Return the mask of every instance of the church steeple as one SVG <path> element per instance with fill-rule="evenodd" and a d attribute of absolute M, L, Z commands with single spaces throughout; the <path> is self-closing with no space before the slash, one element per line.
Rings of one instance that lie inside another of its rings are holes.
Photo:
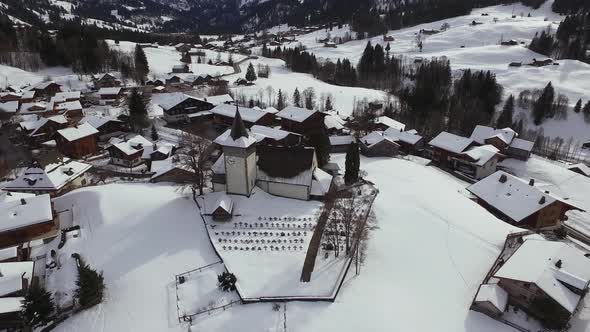
<path fill-rule="evenodd" d="M 231 137 L 234 141 L 242 137 L 248 138 L 249 136 L 243 121 L 239 112 L 238 105 L 236 105 L 236 111 L 232 126 L 232 128 L 230 134 Z"/>

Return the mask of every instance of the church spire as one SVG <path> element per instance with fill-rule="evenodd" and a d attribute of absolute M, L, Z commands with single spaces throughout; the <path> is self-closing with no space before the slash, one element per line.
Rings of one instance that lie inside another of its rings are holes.
<path fill-rule="evenodd" d="M 249 137 L 249 136 L 243 121 L 239 112 L 238 105 L 236 105 L 236 111 L 230 134 L 230 135 L 234 141 L 242 137 Z"/>

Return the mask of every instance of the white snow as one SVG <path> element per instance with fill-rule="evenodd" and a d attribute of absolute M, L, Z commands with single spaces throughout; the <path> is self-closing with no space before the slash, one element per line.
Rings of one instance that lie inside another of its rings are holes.
<path fill-rule="evenodd" d="M 0 263 L 0 270 L 1 274 L 0 279 L 0 296 L 5 296 L 23 289 L 23 287 L 28 287 L 31 283 L 33 276 L 33 269 L 34 263 L 29 261 L 27 262 L 14 262 Z M 23 285 L 22 277 L 27 280 L 27 284 Z"/>
<path fill-rule="evenodd" d="M 309 110 L 304 108 L 293 106 L 288 106 L 282 110 L 275 115 L 279 118 L 286 119 L 296 122 L 303 122 L 315 113 L 315 110 Z"/>
<path fill-rule="evenodd" d="M 52 208 L 51 207 L 50 198 L 48 194 L 37 196 L 29 197 L 2 203 L 0 203 L 0 215 L 2 215 L 2 220 L 0 223 L 0 232 L 10 231 L 41 223 L 44 223 L 53 220 Z"/>
<path fill-rule="evenodd" d="M 442 132 L 429 142 L 429 145 L 448 151 L 455 153 L 462 153 L 467 147 L 473 143 L 473 140 L 453 134 L 446 132 Z"/>
<path fill-rule="evenodd" d="M 84 123 L 80 125 L 75 127 L 69 127 L 64 129 L 58 130 L 58 133 L 68 141 L 72 142 L 85 137 L 97 134 L 98 130 L 94 127 L 88 123 Z"/>

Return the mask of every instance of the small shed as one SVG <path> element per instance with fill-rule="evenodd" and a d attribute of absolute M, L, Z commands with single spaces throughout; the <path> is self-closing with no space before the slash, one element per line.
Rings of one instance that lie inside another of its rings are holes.
<path fill-rule="evenodd" d="M 206 195 L 204 204 L 205 214 L 211 216 L 213 220 L 218 221 L 228 221 L 233 217 L 233 213 L 234 203 L 232 198 L 224 192 L 214 192 Z"/>

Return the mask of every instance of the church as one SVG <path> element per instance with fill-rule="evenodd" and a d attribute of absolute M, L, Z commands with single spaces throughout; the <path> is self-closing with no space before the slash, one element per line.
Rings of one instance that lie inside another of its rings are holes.
<path fill-rule="evenodd" d="M 250 196 L 255 186 L 272 195 L 301 200 L 321 200 L 331 189 L 333 179 L 331 175 L 322 170 L 318 166 L 315 151 L 313 147 L 269 145 L 263 144 L 263 140 L 259 140 L 256 134 L 246 129 L 238 109 L 236 107 L 236 114 L 231 128 L 216 138 L 214 142 L 222 148 L 222 154 L 212 167 L 213 178 L 212 179 L 214 191 L 219 192 L 224 191 L 228 194 Z"/>

